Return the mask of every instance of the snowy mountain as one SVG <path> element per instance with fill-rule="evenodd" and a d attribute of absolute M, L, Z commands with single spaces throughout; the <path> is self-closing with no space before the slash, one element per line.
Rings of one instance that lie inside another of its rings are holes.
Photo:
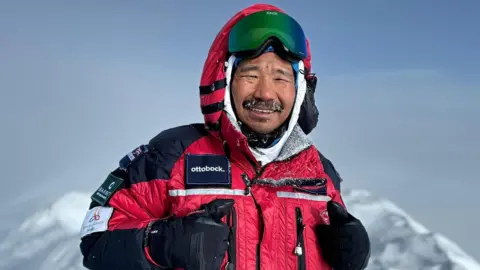
<path fill-rule="evenodd" d="M 372 244 L 372 256 L 368 270 L 480 270 L 480 264 L 466 254 L 455 244 L 443 236 L 429 231 L 392 203 L 376 197 L 365 191 L 344 191 L 344 199 L 351 212 L 362 220 L 370 233 Z M 37 212 L 9 233 L 0 243 L 0 269 L 9 270 L 17 269 L 28 270 L 82 270 L 78 233 L 90 200 L 88 193 L 73 192 L 67 194 L 48 208 Z"/>
<path fill-rule="evenodd" d="M 27 219 L 16 228 L 9 232 L 5 239 L 0 242 L 0 269 L 5 270 L 69 270 L 86 269 L 81 266 L 81 257 L 79 251 L 79 240 L 78 235 L 80 227 L 87 210 L 90 203 L 90 194 L 77 192 L 73 192 L 65 195 L 46 209 L 38 211 Z"/>
<path fill-rule="evenodd" d="M 344 199 L 350 211 L 362 221 L 366 227 L 371 237 L 372 247 L 372 255 L 368 269 L 375 270 L 411 270 L 415 269 L 428 270 L 480 270 L 480 264 L 471 257 L 466 254 L 457 245 L 440 234 L 431 232 L 422 225 L 417 222 L 406 213 L 391 202 L 374 196 L 366 191 L 353 190 L 344 192 Z"/>

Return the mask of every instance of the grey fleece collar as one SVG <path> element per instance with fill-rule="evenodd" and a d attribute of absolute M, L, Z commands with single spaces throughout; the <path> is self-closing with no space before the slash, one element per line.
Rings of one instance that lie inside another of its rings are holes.
<path fill-rule="evenodd" d="M 303 131 L 297 123 L 292 132 L 285 143 L 275 161 L 280 161 L 285 160 L 294 155 L 299 153 L 309 147 L 315 144 Z"/>

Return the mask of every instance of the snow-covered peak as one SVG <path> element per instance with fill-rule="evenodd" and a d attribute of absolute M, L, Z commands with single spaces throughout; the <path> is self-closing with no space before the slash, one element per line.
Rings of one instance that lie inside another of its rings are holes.
<path fill-rule="evenodd" d="M 79 231 L 90 202 L 90 194 L 79 192 L 70 192 L 59 199 L 46 209 L 41 209 L 25 220 L 21 222 L 18 228 L 14 228 L 0 243 L 0 269 L 7 270 L 16 270 L 20 269 L 25 270 L 50 270 L 54 269 L 61 270 L 74 270 L 86 269 L 81 266 L 82 259 L 79 253 Z"/>
<path fill-rule="evenodd" d="M 373 226 L 373 223 L 378 223 L 377 217 L 374 213 L 378 214 L 387 213 L 387 212 L 393 214 L 403 217 L 403 218 L 396 221 L 400 223 L 407 222 L 414 232 L 421 234 L 429 233 L 429 230 L 409 216 L 406 212 L 388 200 L 383 200 L 374 196 L 370 192 L 363 190 L 347 190 L 343 196 L 348 207 L 358 215 L 362 217 L 362 222 L 367 226 Z M 399 226 L 402 224 L 397 224 L 395 225 Z"/>
<path fill-rule="evenodd" d="M 404 211 L 390 201 L 374 196 L 370 192 L 362 190 L 348 190 L 343 192 L 343 197 L 349 211 L 363 222 L 367 229 L 370 235 L 372 244 L 372 255 L 368 269 L 393 269 L 397 270 L 411 269 L 434 270 L 480 270 L 480 264 L 471 257 L 466 254 L 460 247 L 442 235 L 430 231 L 411 217 Z"/>
<path fill-rule="evenodd" d="M 349 190 L 344 192 L 343 198 L 350 212 L 362 220 L 369 232 L 372 244 L 372 256 L 368 269 L 375 270 L 480 270 L 480 264 L 470 257 L 457 245 L 442 235 L 431 232 L 390 201 L 379 198 L 366 191 L 360 190 Z M 84 269 L 81 264 L 82 258 L 79 247 L 79 232 L 90 201 L 90 193 L 72 192 L 65 195 L 46 209 L 40 210 L 21 223 L 19 227 L 12 230 L 5 239 L 0 241 L 0 269 L 49 270 L 53 269 L 62 270 L 79 270 Z"/>
<path fill-rule="evenodd" d="M 19 228 L 19 232 L 24 233 L 37 233 L 49 227 L 56 226 L 67 234 L 77 234 L 79 230 L 81 222 L 82 222 L 91 200 L 87 194 L 80 192 L 70 192 L 63 196 L 51 205 L 48 209 L 40 210 L 22 223 Z"/>

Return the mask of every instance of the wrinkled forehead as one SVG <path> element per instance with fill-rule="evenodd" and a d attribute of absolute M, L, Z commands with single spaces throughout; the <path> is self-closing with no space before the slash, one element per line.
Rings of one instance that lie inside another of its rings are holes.
<path fill-rule="evenodd" d="M 294 78 L 294 73 L 293 69 L 291 65 L 285 66 L 280 66 L 275 64 L 265 63 L 261 63 L 257 64 L 253 63 L 246 63 L 248 64 L 240 65 L 237 69 L 237 74 L 250 73 L 248 72 L 261 73 L 271 75 L 279 75 Z"/>
<path fill-rule="evenodd" d="M 274 74 L 292 77 L 293 79 L 296 69 L 292 63 L 281 58 L 274 53 L 269 52 L 265 53 L 258 57 L 253 59 L 238 59 L 235 62 L 235 73 L 258 72 L 264 72 L 268 74 Z"/>
<path fill-rule="evenodd" d="M 284 67 L 289 67 L 292 63 L 288 61 L 284 59 L 283 59 L 275 53 L 273 52 L 266 52 L 255 58 L 247 58 L 245 59 L 239 58 L 235 61 L 236 65 L 244 65 L 248 64 L 253 65 L 266 65 Z"/>

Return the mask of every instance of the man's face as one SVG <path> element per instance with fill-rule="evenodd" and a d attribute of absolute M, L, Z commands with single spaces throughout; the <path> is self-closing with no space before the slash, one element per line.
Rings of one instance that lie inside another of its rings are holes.
<path fill-rule="evenodd" d="M 293 107 L 296 93 L 295 86 L 295 79 L 292 67 L 290 63 L 282 59 L 273 52 L 267 52 L 256 58 L 242 61 L 239 65 L 234 75 L 232 83 L 232 91 L 233 101 L 237 114 L 237 118 L 256 132 L 265 133 L 270 133 L 281 125 L 288 117 Z"/>

